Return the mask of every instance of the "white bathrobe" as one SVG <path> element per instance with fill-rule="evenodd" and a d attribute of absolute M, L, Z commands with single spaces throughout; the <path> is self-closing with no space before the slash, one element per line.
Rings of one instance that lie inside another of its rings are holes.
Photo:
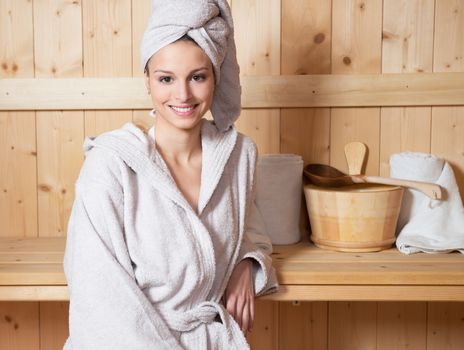
<path fill-rule="evenodd" d="M 220 302 L 234 267 L 241 260 L 247 257 L 253 258 L 253 275 L 256 294 L 270 293 L 276 289 L 277 283 L 269 254 L 268 240 L 260 234 L 265 231 L 253 205 L 254 175 L 256 164 L 256 147 L 252 141 L 232 128 L 225 132 L 219 132 L 212 122 L 203 120 L 201 129 L 202 153 L 201 187 L 197 212 L 195 212 L 178 189 L 166 165 L 153 145 L 153 140 L 133 124 L 85 141 L 86 159 L 76 185 L 76 197 L 69 223 L 64 265 L 70 292 L 70 334 L 64 349 L 84 350 L 215 349 L 249 349 L 248 344 L 237 324 Z M 247 237 L 262 238 L 259 248 Z"/>

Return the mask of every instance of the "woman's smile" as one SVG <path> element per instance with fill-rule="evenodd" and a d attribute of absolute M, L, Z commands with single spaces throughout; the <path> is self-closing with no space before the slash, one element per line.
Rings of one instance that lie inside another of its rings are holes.
<path fill-rule="evenodd" d="M 193 105 L 183 106 L 177 106 L 171 105 L 169 106 L 177 115 L 185 117 L 191 116 L 196 110 L 196 107 L 199 105 L 197 104 Z"/>

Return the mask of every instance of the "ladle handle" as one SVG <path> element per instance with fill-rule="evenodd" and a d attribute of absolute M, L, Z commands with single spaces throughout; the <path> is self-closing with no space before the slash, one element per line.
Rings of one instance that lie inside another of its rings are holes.
<path fill-rule="evenodd" d="M 407 187 L 418 190 L 422 192 L 429 197 L 433 199 L 440 200 L 442 197 L 441 186 L 431 183 L 415 181 L 399 179 L 391 178 L 387 178 L 374 176 L 358 175 L 355 176 L 351 176 L 353 182 L 359 183 L 364 182 L 390 185 Z"/>

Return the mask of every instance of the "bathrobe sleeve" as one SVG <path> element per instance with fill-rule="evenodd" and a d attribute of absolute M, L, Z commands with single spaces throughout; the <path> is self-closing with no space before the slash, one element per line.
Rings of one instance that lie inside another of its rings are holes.
<path fill-rule="evenodd" d="M 238 261 L 248 258 L 253 259 L 253 269 L 254 289 L 257 296 L 275 292 L 278 288 L 278 284 L 274 267 L 272 265 L 271 252 L 272 254 L 272 244 L 270 239 L 266 232 L 265 224 L 260 212 L 255 203 L 255 185 L 250 190 L 250 205 L 245 227 L 244 236 L 240 249 Z M 253 174 L 255 173 L 257 160 L 257 148 L 252 140 L 248 148 L 249 157 L 254 168 Z"/>
<path fill-rule="evenodd" d="M 125 243 L 123 229 L 123 200 L 122 191 L 111 178 L 102 177 L 93 179 L 86 178 L 85 164 L 80 179 L 76 188 L 76 197 L 69 222 L 64 267 L 70 294 L 70 321 L 69 325 L 70 335 L 64 349 L 84 350 L 100 349 L 135 349 L 139 350 L 156 349 L 181 349 L 177 339 L 154 306 L 150 302 L 136 283 L 131 262 Z"/>

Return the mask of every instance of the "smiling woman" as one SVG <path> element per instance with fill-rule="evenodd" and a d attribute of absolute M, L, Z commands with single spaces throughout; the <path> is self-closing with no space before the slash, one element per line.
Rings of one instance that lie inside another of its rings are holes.
<path fill-rule="evenodd" d="M 86 159 L 76 185 L 76 196 L 69 224 L 64 266 L 70 292 L 70 335 L 64 349 L 249 349 L 244 334 L 252 328 L 254 316 L 254 296 L 274 292 L 277 282 L 270 255 L 272 247 L 254 202 L 254 176 L 257 158 L 256 146 L 251 139 L 237 132 L 233 125 L 240 113 L 240 94 L 239 71 L 235 55 L 232 19 L 227 1 L 188 0 L 172 2 L 154 0 L 153 12 L 141 45 L 142 66 L 145 70 L 145 81 L 152 98 L 155 114 L 153 126 L 147 134 L 130 123 L 121 128 L 87 140 L 85 144 Z M 215 121 L 208 121 L 202 118 L 210 108 Z"/>

